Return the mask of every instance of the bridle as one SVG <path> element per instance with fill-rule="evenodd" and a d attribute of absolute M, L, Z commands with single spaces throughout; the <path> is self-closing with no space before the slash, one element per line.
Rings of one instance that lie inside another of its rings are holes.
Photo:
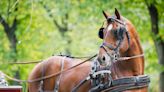
<path fill-rule="evenodd" d="M 98 57 L 97 60 L 93 61 L 93 66 L 92 64 L 91 72 L 88 77 L 83 80 L 76 86 L 74 88 L 72 91 L 73 92 L 77 92 L 78 89 L 85 83 L 90 80 L 91 82 L 91 90 L 90 88 L 89 92 L 121 92 L 130 89 L 140 88 L 147 87 L 150 81 L 150 78 L 146 75 L 131 76 L 123 78 L 115 79 L 112 78 L 111 73 L 112 75 L 111 69 L 111 65 L 108 65 L 101 67 L 100 62 Z M 121 44 L 124 38 L 122 37 L 117 40 L 119 41 L 115 48 L 112 44 L 111 44 L 104 42 L 101 44 L 100 48 L 104 49 L 104 50 L 109 57 L 111 58 L 111 62 L 114 63 L 117 61 L 120 61 L 127 60 L 135 58 L 141 57 L 145 56 L 143 54 L 139 55 L 137 55 L 129 57 L 120 57 L 119 51 L 120 47 Z M 109 22 L 114 21 L 118 23 L 123 25 L 123 31 L 120 27 L 118 30 L 120 31 L 121 30 L 122 32 L 122 34 L 123 36 L 125 32 L 128 41 L 129 47 L 130 49 L 130 37 L 128 31 L 126 29 L 126 24 L 122 21 L 119 20 L 112 17 L 111 17 L 106 20 Z M 113 53 L 112 53 L 108 51 L 109 49 L 113 51 Z M 101 26 L 100 31 L 101 31 L 105 28 L 103 28 Z M 106 78 L 106 82 L 103 81 L 104 78 Z M 99 34 L 100 39 L 104 37 L 101 35 L 101 38 Z"/>
<path fill-rule="evenodd" d="M 92 88 L 88 91 L 91 92 L 95 92 L 99 91 L 104 92 L 120 92 L 131 89 L 147 87 L 150 81 L 150 78 L 146 75 L 142 75 L 126 77 L 124 78 L 114 79 L 111 77 L 111 65 L 107 65 L 102 68 L 103 67 L 100 67 L 99 58 L 97 58 L 97 60 L 92 64 L 94 64 L 91 70 L 91 74 L 85 79 L 78 84 L 80 85 L 78 85 L 74 88 L 72 92 L 76 92 L 79 87 L 86 82 L 86 81 L 91 80 L 91 82 Z M 142 57 L 144 56 L 143 54 L 139 55 L 137 55 L 129 57 L 120 57 L 119 51 L 120 49 L 121 44 L 124 39 L 124 34 L 125 32 L 128 42 L 129 48 L 127 50 L 130 48 L 130 36 L 127 30 L 126 29 L 126 24 L 124 22 L 117 19 L 113 17 L 111 17 L 107 18 L 107 21 L 110 22 L 116 22 L 124 26 L 123 27 L 123 28 L 118 27 L 117 32 L 122 32 L 117 34 L 121 34 L 121 37 L 118 38 L 118 43 L 115 48 L 112 44 L 111 44 L 104 42 L 100 45 L 100 48 L 104 49 L 104 50 L 108 56 L 109 57 L 110 57 L 112 64 L 116 62 L 117 61 L 129 60 L 130 59 Z M 100 71 L 103 72 L 98 75 L 96 76 L 98 77 L 93 77 L 93 75 Z M 105 78 L 107 78 L 106 82 L 104 84 L 102 80 Z M 104 28 L 100 28 L 100 31 L 103 31 Z M 112 53 L 108 51 L 108 50 L 112 50 Z M 104 71 L 107 71 L 105 70 L 110 71 L 110 73 Z M 102 34 L 101 36 L 101 37 L 103 38 Z M 99 64 L 97 64 L 98 62 Z"/>
<path fill-rule="evenodd" d="M 119 36 L 118 39 L 118 43 L 115 48 L 112 44 L 104 42 L 100 45 L 100 48 L 104 49 L 104 50 L 109 57 L 110 57 L 112 62 L 113 62 L 117 61 L 120 56 L 119 51 L 121 44 L 124 38 L 124 34 L 125 32 L 128 41 L 128 45 L 130 48 L 130 36 L 126 28 L 126 23 L 123 21 L 117 19 L 113 17 L 108 17 L 107 20 L 108 23 L 116 22 L 122 25 L 122 27 L 118 27 L 116 30 L 117 33 L 115 34 Z M 106 28 L 101 27 L 100 30 L 102 31 Z M 114 53 L 109 52 L 108 49 L 113 51 Z M 105 37 L 107 37 L 106 35 Z M 104 23 L 103 24 L 104 26 Z"/>

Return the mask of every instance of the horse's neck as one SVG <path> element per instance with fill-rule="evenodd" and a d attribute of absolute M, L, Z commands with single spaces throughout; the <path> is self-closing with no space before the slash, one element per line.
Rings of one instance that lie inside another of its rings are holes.
<path fill-rule="evenodd" d="M 116 75 L 115 78 L 123 77 L 127 76 L 131 76 L 142 75 L 144 72 L 144 58 L 142 57 L 138 57 L 140 58 L 129 59 L 131 60 L 122 61 L 115 63 L 112 70 L 115 74 L 113 75 Z M 127 52 L 123 53 L 121 53 L 125 56 L 131 57 L 132 56 L 139 55 L 143 53 L 139 40 L 139 39 L 136 33 L 135 29 L 133 29 L 132 32 L 131 34 L 130 32 L 131 38 L 130 46 Z"/>

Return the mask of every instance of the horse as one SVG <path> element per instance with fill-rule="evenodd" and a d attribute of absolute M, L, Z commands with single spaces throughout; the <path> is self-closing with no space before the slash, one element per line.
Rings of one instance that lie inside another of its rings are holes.
<path fill-rule="evenodd" d="M 95 90 L 91 91 L 92 85 L 92 81 L 95 81 L 90 79 L 94 76 L 90 76 L 92 75 L 92 71 L 94 69 L 95 65 L 101 67 L 105 67 L 106 70 L 94 73 L 93 74 L 94 75 L 98 76 L 103 77 L 104 81 L 107 81 L 107 84 L 111 84 L 109 81 L 111 82 L 112 79 L 116 79 L 124 77 L 131 76 L 143 75 L 144 73 L 144 61 L 143 57 L 139 57 L 134 59 L 135 58 L 121 62 L 118 62 L 112 63 L 113 61 L 110 56 L 107 55 L 110 53 L 110 55 L 113 50 L 111 50 L 104 44 L 100 46 L 99 52 L 95 59 L 92 61 L 96 61 L 97 62 L 93 64 L 93 63 L 90 59 L 85 61 L 85 63 L 82 59 L 78 59 L 65 56 L 53 56 L 37 64 L 32 70 L 28 78 L 28 92 L 80 92 L 100 92 L 99 88 L 100 87 L 96 87 L 99 91 L 95 91 Z M 137 55 L 143 53 L 141 48 L 137 34 L 134 27 L 130 21 L 126 20 L 125 22 L 131 39 L 130 38 L 129 46 L 127 46 L 128 42 L 129 36 L 125 37 L 124 36 L 124 31 L 123 34 L 123 38 L 125 38 L 121 40 L 121 44 L 118 46 L 119 50 L 120 56 L 126 56 Z M 116 10 L 114 16 L 117 18 L 114 18 L 116 22 L 112 22 L 113 27 L 110 30 L 109 26 L 111 26 L 111 22 L 107 22 L 107 26 L 106 28 L 102 28 L 100 29 L 104 29 L 99 31 L 99 37 L 103 39 L 104 39 L 103 43 L 110 43 L 115 46 L 116 40 L 112 34 L 108 34 L 110 31 L 112 29 L 117 27 L 117 24 L 122 23 L 123 17 L 120 16 L 117 10 Z M 128 90 L 128 92 L 146 92 L 148 87 L 144 87 L 144 88 Z M 112 75 L 111 76 L 108 81 L 105 75 L 105 78 L 104 75 L 106 72 L 108 77 L 110 73 Z M 109 16 L 104 12 L 103 13 L 106 18 L 105 22 L 106 21 L 110 21 L 108 19 Z M 111 67 L 106 69 L 106 66 L 110 66 Z M 109 30 L 107 31 L 108 28 Z M 123 33 L 118 33 L 121 34 Z M 85 81 L 82 80 L 87 80 Z M 99 82 L 98 85 L 100 84 Z"/>
<path fill-rule="evenodd" d="M 100 47 L 98 57 L 99 61 L 101 65 L 111 66 L 111 68 L 112 78 L 115 79 L 123 78 L 129 76 L 133 76 L 144 75 L 144 57 L 142 48 L 140 42 L 139 37 L 134 26 L 129 20 L 122 16 L 121 15 L 117 9 L 115 9 L 115 16 L 112 16 L 107 13 L 108 12 L 103 12 L 104 15 L 107 21 L 107 22 L 105 25 L 105 27 L 100 28 L 99 32 L 99 36 L 103 41 L 102 45 Z M 147 92 L 148 88 L 149 87 L 145 87 L 138 89 L 134 89 L 127 92 Z M 121 57 L 127 57 L 130 59 L 123 60 L 119 60 L 117 59 L 121 59 Z"/>

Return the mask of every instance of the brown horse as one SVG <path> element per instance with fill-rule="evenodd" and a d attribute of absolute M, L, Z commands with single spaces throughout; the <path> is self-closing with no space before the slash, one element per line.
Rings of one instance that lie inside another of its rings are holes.
<path fill-rule="evenodd" d="M 99 32 L 99 36 L 102 40 L 103 38 L 103 43 L 100 47 L 99 54 L 98 58 L 101 65 L 110 65 L 112 66 L 111 70 L 113 79 L 117 79 L 129 76 L 134 76 L 143 75 L 144 73 L 144 62 L 143 51 L 140 43 L 139 38 L 135 29 L 135 28 L 131 22 L 122 16 L 120 14 L 117 10 L 116 8 L 115 11 L 115 16 L 111 16 L 109 15 L 105 12 L 103 12 L 104 15 L 107 20 L 107 22 L 104 28 L 102 27 L 100 31 Z M 127 92 L 147 92 L 147 87 L 143 88 L 137 89 L 135 89 Z M 131 59 L 127 60 L 123 60 L 118 62 L 119 57 L 131 57 Z"/>
<path fill-rule="evenodd" d="M 80 65 L 79 65 L 74 68 L 62 73 L 55 75 L 51 77 L 42 79 L 34 82 L 30 82 L 28 85 L 28 91 L 31 92 L 39 92 L 37 91 L 46 92 L 71 92 L 74 87 L 76 86 L 89 75 L 92 69 L 92 62 L 86 62 Z M 112 22 L 108 21 L 105 29 L 100 32 L 99 31 L 99 36 L 104 39 L 104 43 L 108 43 L 113 45 L 113 47 L 117 46 L 116 42 L 117 43 L 118 43 L 114 35 L 116 35 L 111 32 L 111 29 L 117 29 L 117 27 L 122 26 L 122 25 L 118 23 L 123 21 L 126 23 L 126 27 L 129 33 L 131 39 L 129 45 L 128 44 L 128 36 L 126 36 L 123 31 L 123 33 L 119 33 L 117 34 L 122 34 L 121 38 L 123 38 L 120 45 L 118 46 L 119 50 L 120 56 L 132 56 L 142 54 L 142 50 L 139 41 L 137 34 L 133 25 L 126 19 L 120 16 L 120 15 L 116 9 L 116 11 L 114 17 L 116 17 L 118 22 Z M 144 61 L 143 57 L 139 57 L 134 59 L 131 59 L 126 61 L 111 63 L 112 62 L 113 62 L 112 58 L 107 55 L 107 53 L 112 53 L 113 50 L 110 50 L 108 47 L 107 50 L 104 44 L 103 46 L 101 46 L 99 54 L 97 58 L 101 65 L 106 66 L 112 66 L 111 70 L 113 79 L 122 78 L 122 77 L 131 76 L 143 75 L 144 73 Z M 29 80 L 34 80 L 42 77 L 47 76 L 58 73 L 58 72 L 69 69 L 69 68 L 78 64 L 82 62 L 82 60 L 61 56 L 53 56 L 36 65 L 29 76 Z M 91 86 L 91 81 L 88 81 L 78 88 L 78 92 L 87 92 L 90 90 Z M 128 92 L 146 92 L 148 88 L 141 88 L 143 89 L 128 90 Z M 108 16 L 104 11 L 104 15 L 107 19 L 111 16 Z"/>

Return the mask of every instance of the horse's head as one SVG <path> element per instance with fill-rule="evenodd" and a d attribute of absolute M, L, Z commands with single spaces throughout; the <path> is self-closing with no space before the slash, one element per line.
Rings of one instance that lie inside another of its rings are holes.
<path fill-rule="evenodd" d="M 125 20 L 121 16 L 117 9 L 115 9 L 115 14 L 113 16 L 109 16 L 107 13 L 103 11 L 103 13 L 106 19 L 104 22 L 102 27 L 100 28 L 99 33 L 99 37 L 104 40 L 103 41 L 102 45 L 100 47 L 98 58 L 99 63 L 102 65 L 110 65 L 114 62 L 117 61 L 117 60 L 121 54 L 122 53 L 126 52 L 128 50 L 130 42 L 129 35 L 126 27 Z"/>

